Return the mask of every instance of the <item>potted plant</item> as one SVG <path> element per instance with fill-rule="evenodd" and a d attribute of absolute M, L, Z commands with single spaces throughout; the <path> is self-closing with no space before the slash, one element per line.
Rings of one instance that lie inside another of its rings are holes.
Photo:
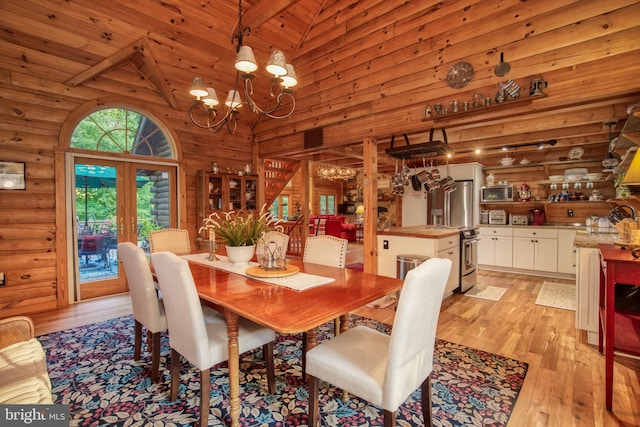
<path fill-rule="evenodd" d="M 204 221 L 204 226 L 200 228 L 200 232 L 205 231 L 209 231 L 209 240 L 214 242 L 216 237 L 222 238 L 226 246 L 228 259 L 233 263 L 246 263 L 252 258 L 255 251 L 255 246 L 258 241 L 267 231 L 274 230 L 282 231 L 282 227 L 279 220 L 272 217 L 270 212 L 266 208 L 264 204 L 257 216 L 248 210 L 242 210 L 226 212 L 214 212 L 208 216 Z"/>

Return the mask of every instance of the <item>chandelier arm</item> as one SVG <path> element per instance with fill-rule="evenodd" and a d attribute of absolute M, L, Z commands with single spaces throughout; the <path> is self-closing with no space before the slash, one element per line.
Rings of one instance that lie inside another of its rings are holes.
<path fill-rule="evenodd" d="M 258 106 L 252 97 L 253 93 L 253 84 L 251 78 L 244 78 L 245 82 L 245 95 L 246 101 L 251 111 L 257 114 L 261 114 L 274 119 L 283 119 L 288 117 L 295 111 L 295 98 L 290 90 L 282 89 L 277 82 L 273 83 L 270 90 L 270 96 L 276 99 L 276 105 L 268 111 Z M 291 109 L 284 114 L 280 115 L 274 114 L 283 104 L 284 97 L 290 98 L 291 102 Z M 276 95 L 276 92 L 275 88 L 279 88 L 280 92 Z"/>
<path fill-rule="evenodd" d="M 217 111 L 211 108 L 206 107 L 202 101 L 198 100 L 194 102 L 189 111 L 189 117 L 192 123 L 201 128 L 210 130 L 215 133 L 222 129 L 229 120 L 233 117 L 233 133 L 228 125 L 227 127 L 232 135 L 235 130 L 237 125 L 232 108 L 227 109 L 226 114 L 218 122 L 214 122 L 217 116 Z M 196 107 L 200 107 L 205 112 L 207 119 L 207 123 L 203 124 L 197 121 L 193 114 Z"/>

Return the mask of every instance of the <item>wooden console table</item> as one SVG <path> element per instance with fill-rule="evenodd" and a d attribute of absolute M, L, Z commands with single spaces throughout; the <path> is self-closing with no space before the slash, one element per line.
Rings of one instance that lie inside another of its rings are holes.
<path fill-rule="evenodd" d="M 613 372 L 614 353 L 640 356 L 640 313 L 622 310 L 616 310 L 615 303 L 615 284 L 623 284 L 640 286 L 640 259 L 634 258 L 629 250 L 622 249 L 612 244 L 599 244 L 601 263 L 599 306 L 600 321 L 599 326 L 599 351 L 605 353 L 605 390 L 606 408 L 608 412 L 612 410 Z"/>

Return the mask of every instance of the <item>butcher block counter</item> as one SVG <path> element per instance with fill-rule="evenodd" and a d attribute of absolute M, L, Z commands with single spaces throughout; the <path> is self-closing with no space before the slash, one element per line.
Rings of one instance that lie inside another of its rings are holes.
<path fill-rule="evenodd" d="M 392 228 L 388 231 L 378 231 L 377 236 L 378 268 L 378 274 L 391 277 L 397 277 L 397 259 L 398 255 L 420 256 L 426 258 L 446 258 L 452 260 L 452 271 L 445 289 L 445 296 L 449 295 L 459 286 L 460 246 L 460 230 L 451 228 L 442 228 L 419 226 Z"/>
<path fill-rule="evenodd" d="M 422 226 L 413 226 L 411 227 L 394 227 L 387 231 L 379 231 L 376 233 L 380 236 L 384 235 L 389 236 L 401 236 L 436 239 L 453 236 L 459 236 L 460 232 L 458 229 L 452 228 L 441 228 Z"/>

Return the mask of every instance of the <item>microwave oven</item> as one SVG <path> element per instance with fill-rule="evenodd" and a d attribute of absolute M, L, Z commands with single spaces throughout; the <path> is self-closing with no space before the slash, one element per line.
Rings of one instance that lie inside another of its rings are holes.
<path fill-rule="evenodd" d="M 501 185 L 485 186 L 481 187 L 481 202 L 491 202 L 514 201 L 514 190 L 513 185 L 503 184 L 499 184 Z"/>

